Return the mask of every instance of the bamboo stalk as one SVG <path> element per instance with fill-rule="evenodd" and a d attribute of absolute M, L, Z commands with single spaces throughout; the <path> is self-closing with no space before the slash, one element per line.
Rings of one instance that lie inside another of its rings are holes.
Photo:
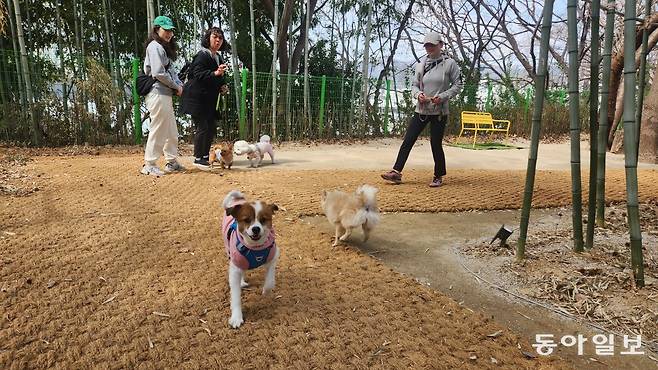
<path fill-rule="evenodd" d="M 276 127 L 277 101 L 277 72 L 276 65 L 278 54 L 278 39 L 279 41 L 278 32 L 278 24 L 279 2 L 275 0 L 274 3 L 274 16 L 273 35 L 274 45 L 273 49 L 272 68 L 272 120 L 271 127 L 272 131 L 271 134 L 275 141 L 277 136 Z"/>
<path fill-rule="evenodd" d="M 649 26 L 648 22 L 651 14 L 651 0 L 645 0 L 645 13 L 644 24 L 642 28 L 642 39 L 640 59 L 639 78 L 638 99 L 636 117 L 636 123 L 637 127 L 635 140 L 636 142 L 636 148 L 639 148 L 641 126 L 643 109 L 644 93 L 646 85 L 646 66 L 648 43 L 648 26 Z M 636 159 L 639 154 L 639 150 L 638 149 L 636 152 Z"/>
<path fill-rule="evenodd" d="M 304 109 L 305 127 L 310 125 L 310 116 L 309 93 L 309 76 L 308 71 L 309 63 L 309 35 L 310 11 L 310 0 L 306 0 L 305 28 L 304 53 L 304 94 L 303 98 L 304 104 Z"/>
<path fill-rule="evenodd" d="M 597 209 L 596 224 L 600 227 L 605 227 L 605 168 L 607 148 L 608 112 L 608 102 L 610 85 L 612 45 L 614 36 L 614 0 L 608 0 L 608 5 L 606 15 L 606 20 L 604 50 L 602 57 L 603 66 L 602 71 L 601 104 L 599 115 L 599 119 L 600 125 L 598 133 L 597 168 Z"/>
<path fill-rule="evenodd" d="M 66 69 L 61 31 L 64 29 L 59 7 L 62 5 L 60 0 L 55 5 L 56 14 L 57 22 L 58 26 L 56 31 L 57 33 L 57 41 L 58 49 L 60 60 L 60 71 L 62 78 L 62 91 L 63 97 L 62 97 L 64 112 L 64 119 L 68 127 L 69 124 L 68 99 L 66 72 Z"/>
<path fill-rule="evenodd" d="M 635 139 L 637 126 L 635 120 L 636 102 L 635 98 L 636 78 L 635 49 L 636 27 L 636 0 L 625 0 L 624 35 L 624 109 L 623 113 L 625 165 L 627 197 L 627 213 L 630 235 L 631 261 L 636 287 L 644 287 L 643 255 L 642 248 L 642 238 L 639 217 L 637 168 L 637 148 Z"/>
<path fill-rule="evenodd" d="M 517 243 L 516 260 L 523 260 L 525 256 L 525 249 L 532 199 L 536 169 L 542 114 L 546 84 L 548 52 L 554 1 L 552 0 L 546 0 L 544 4 L 541 30 L 539 64 L 535 80 L 536 92 L 533 108 L 531 138 L 531 144 L 527 168 L 519 236 Z"/>
<path fill-rule="evenodd" d="M 33 138 L 33 144 L 37 146 L 41 145 L 42 139 L 42 134 L 39 126 L 37 122 L 33 108 L 34 98 L 32 88 L 32 83 L 30 74 L 29 63 L 27 55 L 27 51 L 24 38 L 19 0 L 13 0 L 16 20 L 17 35 L 21 53 L 21 59 L 23 78 L 26 88 L 26 95 L 29 115 L 31 123 L 31 127 Z"/>
<path fill-rule="evenodd" d="M 589 249 L 593 247 L 594 231 L 596 212 L 596 208 L 597 172 L 598 168 L 597 159 L 597 151 L 598 149 L 597 140 L 599 124 L 598 117 L 598 107 L 600 60 L 600 40 L 599 36 L 600 22 L 600 0 L 592 0 L 591 33 L 591 52 L 590 75 L 590 133 L 590 164 L 589 183 L 588 206 L 588 218 L 585 247 Z"/>
<path fill-rule="evenodd" d="M 571 146 L 571 169 L 572 191 L 572 215 L 573 233 L 574 251 L 579 252 L 583 252 L 582 217 L 582 200 L 580 152 L 580 139 L 579 98 L 578 75 L 579 62 L 578 58 L 577 13 L 577 0 L 568 0 L 567 4 L 568 42 L 569 66 L 568 76 L 569 94 L 570 130 Z"/>
<path fill-rule="evenodd" d="M 257 136 L 256 128 L 257 116 L 256 93 L 256 62 L 255 39 L 254 9 L 253 0 L 249 0 L 250 12 L 251 47 L 252 65 L 252 130 L 251 132 L 252 140 L 256 140 L 256 134 Z"/>
<path fill-rule="evenodd" d="M 13 7 L 13 0 L 9 0 L 7 3 L 8 7 L 9 17 L 12 40 L 13 54 L 16 71 L 20 105 L 22 112 L 20 113 L 25 114 L 24 109 L 26 105 L 25 88 L 23 81 L 22 67 L 20 61 L 20 56 L 18 44 L 18 37 L 16 34 L 16 28 L 14 19 L 15 19 Z"/>

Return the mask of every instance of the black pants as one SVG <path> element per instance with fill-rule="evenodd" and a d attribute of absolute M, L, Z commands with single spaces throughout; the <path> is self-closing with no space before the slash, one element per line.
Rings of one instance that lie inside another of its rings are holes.
<path fill-rule="evenodd" d="M 429 122 L 430 124 L 430 139 L 434 162 L 434 177 L 440 177 L 446 175 L 445 155 L 442 146 L 442 142 L 448 115 L 421 115 L 415 112 L 405 134 L 404 139 L 399 151 L 396 162 L 393 168 L 398 171 L 402 172 L 411 150 L 417 139 Z"/>
<path fill-rule="evenodd" d="M 203 157 L 208 158 L 210 149 L 217 132 L 217 124 L 214 118 L 202 118 L 193 116 L 192 119 L 196 129 L 194 141 L 194 154 L 195 158 L 201 158 Z"/>

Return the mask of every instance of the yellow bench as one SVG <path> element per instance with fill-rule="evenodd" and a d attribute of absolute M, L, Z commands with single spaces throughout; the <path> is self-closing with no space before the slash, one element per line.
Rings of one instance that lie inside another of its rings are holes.
<path fill-rule="evenodd" d="M 477 138 L 477 132 L 505 132 L 507 141 L 509 134 L 509 130 L 511 123 L 509 120 L 501 120 L 493 119 L 491 113 L 485 112 L 463 111 L 461 113 L 461 130 L 459 136 L 460 138 L 465 131 L 474 131 L 473 146 L 474 148 Z"/>

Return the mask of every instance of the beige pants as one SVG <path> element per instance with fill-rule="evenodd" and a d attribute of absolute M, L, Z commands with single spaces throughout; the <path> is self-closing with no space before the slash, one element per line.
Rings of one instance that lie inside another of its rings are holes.
<path fill-rule="evenodd" d="M 150 122 L 148 140 L 146 145 L 144 158 L 146 163 L 154 165 L 163 153 L 167 162 L 173 162 L 178 156 L 178 151 L 177 147 L 178 139 L 178 135 L 173 106 L 172 96 L 162 95 L 156 93 L 152 91 L 146 96 L 145 101 L 146 106 L 150 113 Z"/>

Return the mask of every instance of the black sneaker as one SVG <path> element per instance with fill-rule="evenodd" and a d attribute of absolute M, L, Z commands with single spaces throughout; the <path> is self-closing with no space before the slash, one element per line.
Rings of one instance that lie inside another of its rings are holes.
<path fill-rule="evenodd" d="M 392 170 L 388 172 L 381 175 L 381 177 L 385 180 L 386 180 L 395 184 L 400 184 L 402 181 L 402 174 L 395 170 Z"/>
<path fill-rule="evenodd" d="M 196 158 L 194 161 L 194 166 L 195 166 L 200 169 L 206 171 L 210 170 L 210 164 L 208 161 L 208 159 L 202 158 Z"/>

